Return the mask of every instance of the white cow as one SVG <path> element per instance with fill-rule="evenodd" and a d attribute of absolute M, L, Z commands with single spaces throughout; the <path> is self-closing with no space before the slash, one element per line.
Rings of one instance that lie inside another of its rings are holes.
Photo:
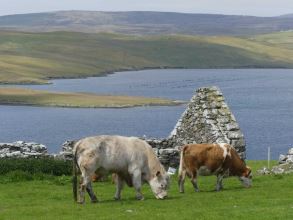
<path fill-rule="evenodd" d="M 97 202 L 97 199 L 92 189 L 91 182 L 91 178 L 95 172 L 100 174 L 111 173 L 116 173 L 117 175 L 116 192 L 114 198 L 117 200 L 121 198 L 121 191 L 123 187 L 123 183 L 126 182 L 128 186 L 135 188 L 136 194 L 136 198 L 139 200 L 145 199 L 144 198 L 141 192 L 141 187 L 144 182 L 148 183 L 157 199 L 164 199 L 167 195 L 167 190 L 169 183 L 169 177 L 164 168 L 161 164 L 153 151 L 152 147 L 147 142 L 135 137 L 111 136 L 103 135 L 102 136 L 88 137 L 80 140 L 75 143 L 73 148 L 74 160 L 74 182 L 73 187 L 74 197 L 77 202 L 77 172 L 76 168 L 80 169 L 81 173 L 80 192 L 79 203 L 85 203 L 85 190 L 87 190 L 92 202 Z"/>

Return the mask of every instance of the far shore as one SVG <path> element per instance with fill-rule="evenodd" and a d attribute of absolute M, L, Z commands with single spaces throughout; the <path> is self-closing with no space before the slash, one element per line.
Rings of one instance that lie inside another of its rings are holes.
<path fill-rule="evenodd" d="M 186 70 L 197 69 L 204 69 L 202 70 L 209 69 L 293 69 L 293 68 L 285 67 L 279 66 L 281 67 L 275 66 L 270 67 L 252 66 L 246 66 L 234 68 L 233 67 L 213 68 L 196 68 L 176 67 L 163 66 L 159 66 L 157 67 L 148 67 L 136 68 L 122 69 L 118 69 L 100 72 L 94 73 L 96 74 L 85 74 L 77 76 L 66 76 L 50 77 L 44 80 L 40 81 L 24 81 L 6 82 L 0 81 L 0 85 L 4 86 L 31 85 L 47 85 L 52 84 L 51 80 L 74 79 L 84 79 L 92 77 L 103 77 L 120 72 L 138 71 L 149 70 L 178 69 Z"/>
<path fill-rule="evenodd" d="M 76 93 L 54 92 L 45 91 L 28 89 L 22 88 L 2 87 L 0 90 L 0 105 L 7 105 L 30 106 L 38 106 L 55 107 L 78 108 L 125 108 L 143 106 L 169 106 L 180 105 L 186 102 L 157 98 L 153 98 L 133 96 L 125 96 L 103 95 L 98 95 L 90 93 Z"/>

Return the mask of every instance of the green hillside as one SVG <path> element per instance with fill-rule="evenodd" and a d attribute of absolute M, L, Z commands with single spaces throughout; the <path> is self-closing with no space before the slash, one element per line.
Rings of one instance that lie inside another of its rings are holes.
<path fill-rule="evenodd" d="M 0 31 L 0 83 L 47 83 L 49 78 L 79 77 L 92 76 L 96 76 L 117 70 L 130 70 L 146 68 L 235 68 L 254 67 L 263 68 L 280 67 L 284 68 L 293 67 L 293 51 L 289 48 L 285 48 L 277 44 L 269 44 L 261 39 L 255 40 L 232 37 L 207 37 L 178 35 L 166 36 L 130 36 L 104 33 L 96 34 L 69 32 L 31 33 Z"/>

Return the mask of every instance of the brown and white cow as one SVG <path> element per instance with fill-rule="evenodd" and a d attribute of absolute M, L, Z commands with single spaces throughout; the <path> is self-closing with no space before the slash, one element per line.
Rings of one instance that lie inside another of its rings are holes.
<path fill-rule="evenodd" d="M 136 188 L 136 198 L 140 200 L 144 198 L 141 192 L 141 187 L 144 182 L 148 183 L 157 199 L 164 199 L 167 195 L 167 190 L 169 183 L 169 177 L 164 168 L 159 161 L 152 148 L 147 142 L 135 137 L 113 136 L 104 135 L 85 138 L 75 143 L 73 151 L 75 163 L 73 167 L 75 175 L 73 181 L 73 189 L 75 201 L 77 199 L 77 168 L 79 168 L 81 172 L 80 194 L 79 203 L 85 203 L 85 190 L 87 190 L 92 202 L 97 202 L 97 199 L 92 189 L 91 182 L 91 178 L 95 172 L 101 174 L 108 173 L 108 172 L 117 174 L 116 183 L 116 192 L 114 198 L 117 200 L 121 198 L 121 192 L 124 182 L 126 182 L 128 186 Z"/>
<path fill-rule="evenodd" d="M 197 176 L 200 175 L 206 176 L 209 175 L 216 175 L 217 179 L 216 190 L 219 191 L 223 188 L 222 182 L 224 175 L 234 176 L 238 176 L 240 180 L 246 188 L 251 186 L 251 169 L 245 165 L 244 161 L 240 158 L 235 149 L 228 144 L 221 143 L 219 144 L 192 144 L 186 145 L 181 148 L 180 164 L 179 171 L 179 178 L 178 182 L 179 186 L 179 190 L 182 194 L 184 191 L 184 183 L 186 175 L 191 178 L 191 181 L 195 190 L 195 191 L 199 191 L 197 183 Z"/>

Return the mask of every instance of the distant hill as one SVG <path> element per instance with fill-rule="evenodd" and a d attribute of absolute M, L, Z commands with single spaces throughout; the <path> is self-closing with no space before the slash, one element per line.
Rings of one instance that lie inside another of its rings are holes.
<path fill-rule="evenodd" d="M 99 32 L 109 32 L 129 34 L 138 34 L 142 35 L 149 34 L 177 34 L 200 35 L 241 35 L 262 34 L 281 31 L 293 30 L 292 14 L 283 16 L 273 17 L 235 16 L 231 15 L 199 14 L 173 13 L 169 12 L 108 12 L 86 11 L 60 11 L 56 12 L 11 15 L 5 16 L 0 16 L 0 29 L 16 30 L 37 32 L 60 31 L 70 31 L 94 33 Z"/>
<path fill-rule="evenodd" d="M 293 13 L 289 14 L 282 15 L 279 17 L 286 18 L 293 18 Z"/>
<path fill-rule="evenodd" d="M 293 32 L 286 32 L 249 37 L 215 36 L 188 36 L 184 35 L 146 36 L 137 36 L 117 34 L 99 33 L 60 32 L 40 33 L 31 33 L 7 31 L 0 31 L 0 83 L 47 83 L 50 78 L 62 78 L 96 76 L 118 70 L 132 70 L 150 68 L 269 68 L 293 68 Z"/>

